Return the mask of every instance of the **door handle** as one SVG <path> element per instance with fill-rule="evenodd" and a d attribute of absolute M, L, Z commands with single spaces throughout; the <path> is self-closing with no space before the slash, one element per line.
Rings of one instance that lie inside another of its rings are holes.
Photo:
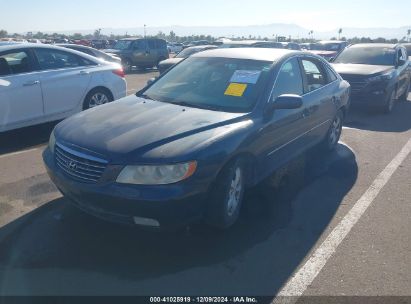
<path fill-rule="evenodd" d="M 302 116 L 304 118 L 310 115 L 310 111 L 308 109 L 305 109 L 304 111 L 303 109 Z"/>
<path fill-rule="evenodd" d="M 84 71 L 80 71 L 79 74 L 82 75 L 87 75 L 91 73 L 87 71 L 82 70 Z"/>
<path fill-rule="evenodd" d="M 36 81 L 27 82 L 22 85 L 24 86 L 31 86 L 35 85 L 40 84 L 40 81 L 36 80 Z"/>

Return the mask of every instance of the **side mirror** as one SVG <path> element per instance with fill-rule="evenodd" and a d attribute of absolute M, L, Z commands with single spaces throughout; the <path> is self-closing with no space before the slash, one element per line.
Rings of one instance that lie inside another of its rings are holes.
<path fill-rule="evenodd" d="M 277 109 L 297 109 L 303 106 L 303 100 L 301 96 L 292 94 L 285 94 L 276 98 L 275 101 L 270 102 L 269 109 L 271 111 L 273 111 Z"/>
<path fill-rule="evenodd" d="M 155 76 L 154 78 L 150 78 L 147 82 L 147 86 L 148 86 L 155 82 L 157 79 Z"/>

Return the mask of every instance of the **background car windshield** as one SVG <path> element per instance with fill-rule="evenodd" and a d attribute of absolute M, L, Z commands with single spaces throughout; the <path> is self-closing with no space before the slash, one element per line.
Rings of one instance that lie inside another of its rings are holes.
<path fill-rule="evenodd" d="M 186 58 L 195 53 L 199 51 L 200 50 L 194 49 L 187 48 L 189 49 L 187 49 L 182 50 L 180 53 L 179 52 L 177 56 L 174 57 L 178 58 Z"/>
<path fill-rule="evenodd" d="M 130 45 L 133 42 L 131 41 L 125 40 L 121 40 L 119 41 L 115 44 L 114 49 L 122 50 L 127 49 L 128 49 Z"/>
<path fill-rule="evenodd" d="M 238 59 L 218 58 L 198 58 L 193 57 L 186 60 L 172 69 L 149 88 L 143 92 L 143 96 L 155 100 L 214 110 L 232 112 L 247 112 L 251 111 L 258 97 L 267 80 L 270 68 L 272 63 L 264 61 Z"/>
<path fill-rule="evenodd" d="M 395 63 L 395 50 L 391 48 L 383 47 L 356 47 L 345 49 L 334 61 L 334 63 L 357 64 L 378 65 L 382 65 L 393 66 Z"/>

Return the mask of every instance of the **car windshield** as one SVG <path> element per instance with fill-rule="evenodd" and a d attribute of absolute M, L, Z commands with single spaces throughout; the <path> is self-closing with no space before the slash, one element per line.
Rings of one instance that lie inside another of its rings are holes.
<path fill-rule="evenodd" d="M 358 47 L 348 48 L 343 51 L 334 61 L 334 63 L 356 64 L 379 65 L 393 66 L 395 63 L 395 51 L 393 48 L 385 47 L 377 47 L 374 46 L 370 47 Z"/>
<path fill-rule="evenodd" d="M 195 53 L 199 52 L 201 49 L 192 48 L 188 48 L 183 50 L 174 57 L 179 58 L 186 58 L 190 56 Z"/>
<path fill-rule="evenodd" d="M 127 40 L 121 40 L 119 41 L 115 44 L 113 48 L 119 50 L 121 50 L 128 49 L 132 42 L 133 41 Z"/>
<path fill-rule="evenodd" d="M 142 92 L 142 96 L 149 99 L 195 107 L 228 112 L 247 112 L 251 111 L 259 95 L 267 80 L 272 62 L 240 59 L 191 57 L 186 60 L 172 69 L 145 91 Z"/>

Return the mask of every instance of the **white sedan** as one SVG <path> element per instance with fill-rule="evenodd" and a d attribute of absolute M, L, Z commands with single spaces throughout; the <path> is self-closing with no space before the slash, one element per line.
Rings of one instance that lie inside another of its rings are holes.
<path fill-rule="evenodd" d="M 91 108 L 124 97 L 126 93 L 126 84 L 122 67 L 118 64 L 106 62 L 82 53 L 64 48 L 47 45 L 33 44 L 15 44 L 0 46 L 0 132 L 56 120 L 59 120 L 86 109 Z"/>

